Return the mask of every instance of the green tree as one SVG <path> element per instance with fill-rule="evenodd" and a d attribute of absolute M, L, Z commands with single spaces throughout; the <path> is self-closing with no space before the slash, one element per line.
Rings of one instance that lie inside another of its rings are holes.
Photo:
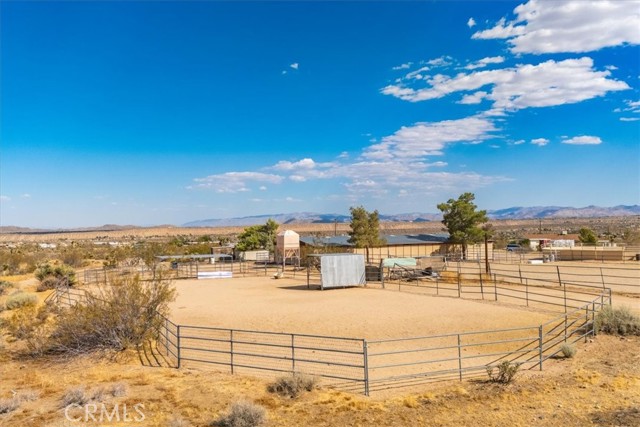
<path fill-rule="evenodd" d="M 442 222 L 446 227 L 449 233 L 449 242 L 456 244 L 460 244 L 462 248 L 463 259 L 466 259 L 467 247 L 469 243 L 477 243 L 483 240 L 485 231 L 479 225 L 488 221 L 485 210 L 476 211 L 477 207 L 473 202 L 475 198 L 474 194 L 467 192 L 459 196 L 457 200 L 450 199 L 445 203 L 438 204 L 437 207 L 443 214 L 443 218 Z"/>
<path fill-rule="evenodd" d="M 276 242 L 276 235 L 279 225 L 276 221 L 269 219 L 265 224 L 248 227 L 238 236 L 238 241 L 235 248 L 239 251 L 245 251 L 265 249 L 273 253 Z"/>
<path fill-rule="evenodd" d="M 580 242 L 584 245 L 593 246 L 595 246 L 597 242 L 597 237 L 593 230 L 585 227 L 580 229 L 579 234 L 579 238 Z"/>
<path fill-rule="evenodd" d="M 352 244 L 357 248 L 365 248 L 367 264 L 370 262 L 369 249 L 372 247 L 378 247 L 384 244 L 385 240 L 380 238 L 379 215 L 378 211 L 369 212 L 363 207 L 350 207 L 351 217 L 349 236 L 348 242 Z"/>

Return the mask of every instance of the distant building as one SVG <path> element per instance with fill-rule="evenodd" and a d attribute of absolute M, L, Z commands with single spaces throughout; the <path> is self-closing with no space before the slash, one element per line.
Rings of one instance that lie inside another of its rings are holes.
<path fill-rule="evenodd" d="M 379 247 L 369 248 L 370 260 L 375 263 L 387 258 L 438 256 L 453 255 L 459 253 L 459 245 L 451 245 L 447 243 L 449 234 L 390 234 L 380 236 L 387 242 Z M 320 253 L 324 247 L 332 252 L 340 249 L 344 252 L 363 254 L 367 251 L 363 248 L 355 248 L 353 244 L 348 242 L 348 235 L 326 237 L 308 236 L 300 237 L 301 247 L 316 248 Z M 468 245 L 468 259 L 484 259 L 484 244 Z M 493 243 L 489 241 L 489 257 L 492 258 Z"/>

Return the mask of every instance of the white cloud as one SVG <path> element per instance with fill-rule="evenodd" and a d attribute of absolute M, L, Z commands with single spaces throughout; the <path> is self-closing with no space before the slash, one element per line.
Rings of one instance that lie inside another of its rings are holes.
<path fill-rule="evenodd" d="M 427 84 L 425 88 L 415 89 L 399 85 L 391 85 L 380 90 L 384 94 L 391 95 L 407 101 L 414 102 L 440 98 L 454 93 L 475 91 L 488 86 L 492 88 L 484 98 L 493 101 L 493 109 L 516 110 L 532 107 L 544 107 L 575 103 L 605 95 L 608 92 L 630 89 L 628 85 L 624 82 L 609 78 L 610 71 L 597 71 L 593 69 L 593 60 L 587 56 L 579 59 L 569 59 L 558 62 L 551 60 L 535 65 L 519 65 L 513 68 L 472 72 L 467 74 L 461 72 L 453 77 L 439 74 L 427 80 L 422 80 Z M 463 96 L 464 103 L 478 102 L 480 93 Z"/>
<path fill-rule="evenodd" d="M 31 195 L 27 193 L 25 193 L 20 196 L 23 199 L 30 199 L 31 197 Z"/>
<path fill-rule="evenodd" d="M 489 138 L 496 129 L 492 121 L 485 118 L 474 117 L 455 120 L 450 120 L 432 123 L 417 123 L 411 126 L 401 128 L 392 135 L 383 138 L 381 142 L 368 147 L 363 154 L 363 158 L 379 160 L 397 158 L 422 158 L 426 156 L 440 155 L 447 144 L 458 142 L 472 142 L 476 143 Z"/>
<path fill-rule="evenodd" d="M 463 97 L 459 102 L 461 104 L 478 104 L 480 103 L 487 97 L 488 93 L 483 91 L 479 91 L 474 93 L 465 95 Z"/>
<path fill-rule="evenodd" d="M 299 69 L 299 63 L 295 62 L 297 63 L 294 63 L 290 64 L 290 68 L 297 70 Z"/>
<path fill-rule="evenodd" d="M 247 182 L 255 181 L 258 182 L 264 182 L 274 184 L 279 184 L 284 180 L 283 176 L 258 172 L 244 171 L 246 172 L 229 172 L 221 174 L 210 175 L 203 178 L 194 178 L 196 184 L 188 187 L 188 189 L 210 189 L 220 193 L 233 193 L 251 191 L 247 186 Z"/>
<path fill-rule="evenodd" d="M 640 113 L 640 100 L 638 101 L 626 101 L 627 107 L 624 111 L 628 111 L 634 113 Z"/>
<path fill-rule="evenodd" d="M 311 158 L 305 158 L 301 160 L 296 162 L 285 161 L 281 161 L 274 165 L 273 169 L 286 171 L 298 169 L 312 169 L 316 167 L 316 163 Z"/>
<path fill-rule="evenodd" d="M 520 139 L 522 140 L 517 140 L 513 142 L 513 145 L 521 145 L 525 143 L 525 140 L 524 140 Z"/>
<path fill-rule="evenodd" d="M 580 145 L 598 145 L 602 143 L 601 137 L 584 135 L 582 136 L 578 136 L 570 138 L 566 138 L 561 141 L 563 144 Z"/>
<path fill-rule="evenodd" d="M 492 119 L 485 117 L 474 116 L 461 119 L 432 122 L 424 122 L 404 127 L 363 149 L 360 157 L 353 160 L 344 157 L 331 162 L 319 162 L 309 158 L 292 161 L 280 161 L 267 169 L 287 172 L 288 182 L 311 183 L 318 180 L 330 180 L 348 190 L 344 198 L 355 203 L 363 197 L 381 197 L 398 196 L 403 191 L 416 195 L 434 194 L 438 192 L 469 191 L 498 182 L 510 180 L 503 176 L 485 176 L 474 172 L 454 173 L 441 170 L 449 165 L 445 161 L 425 162 L 426 157 L 442 155 L 448 145 L 458 143 L 477 143 L 490 139 L 497 130 Z M 210 188 L 219 192 L 229 192 L 248 191 L 247 182 L 252 181 L 282 183 L 284 176 L 257 172 L 229 172 L 195 180 L 198 188 Z"/>
<path fill-rule="evenodd" d="M 471 70 L 485 67 L 490 64 L 496 64 L 503 63 L 506 59 L 502 56 L 496 56 L 494 57 L 485 57 L 474 63 L 469 64 L 464 68 L 470 70 Z"/>
<path fill-rule="evenodd" d="M 398 70 L 409 69 L 413 63 L 411 62 L 407 62 L 407 63 L 400 64 L 402 65 L 392 67 L 392 70 Z"/>
<path fill-rule="evenodd" d="M 541 147 L 546 145 L 550 142 L 548 139 L 544 138 L 538 138 L 530 140 L 532 145 L 533 144 Z"/>
<path fill-rule="evenodd" d="M 565 0 L 545 1 L 531 0 L 514 8 L 515 20 L 507 22 L 504 17 L 492 28 L 474 33 L 472 39 L 507 39 L 513 53 L 532 53 L 589 52 L 608 47 L 640 43 L 640 15 L 639 11 L 640 1 L 636 0 L 615 1 L 611 0 Z"/>
<path fill-rule="evenodd" d="M 474 27 L 476 24 L 476 22 L 473 17 L 470 17 L 468 21 L 467 22 L 467 26 L 470 28 Z"/>
<path fill-rule="evenodd" d="M 264 191 L 268 190 L 267 189 L 267 187 L 265 186 L 261 186 L 260 185 L 259 190 Z"/>
<path fill-rule="evenodd" d="M 617 67 L 613 65 L 608 65 L 604 67 L 606 68 L 604 69 L 612 71 L 618 70 L 618 67 Z"/>
<path fill-rule="evenodd" d="M 11 198 L 7 196 L 3 195 L 0 195 L 0 202 L 6 202 L 11 201 Z"/>
<path fill-rule="evenodd" d="M 441 57 L 433 59 L 426 61 L 426 64 L 435 67 L 443 67 L 451 65 L 453 62 L 453 58 L 449 56 L 441 56 Z"/>
<path fill-rule="evenodd" d="M 630 122 L 640 121 L 640 118 L 636 117 L 623 117 L 619 119 L 621 120 L 619 121 Z"/>

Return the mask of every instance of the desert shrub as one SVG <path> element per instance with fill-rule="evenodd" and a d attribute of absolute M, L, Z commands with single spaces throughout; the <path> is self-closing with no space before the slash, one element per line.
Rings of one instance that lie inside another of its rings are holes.
<path fill-rule="evenodd" d="M 5 414 L 13 411 L 19 408 L 21 402 L 15 397 L 11 398 L 6 398 L 0 399 L 0 414 Z"/>
<path fill-rule="evenodd" d="M 40 394 L 38 391 L 29 389 L 27 390 L 22 390 L 16 393 L 17 394 L 13 397 L 15 398 L 21 402 L 25 402 L 34 401 L 38 400 L 40 398 Z"/>
<path fill-rule="evenodd" d="M 0 313 L 1 313 L 6 310 L 6 307 L 5 303 L 1 302 L 0 303 Z"/>
<path fill-rule="evenodd" d="M 520 367 L 520 363 L 514 363 L 505 360 L 500 363 L 496 366 L 487 366 L 487 372 L 490 381 L 499 383 L 504 384 L 508 384 L 512 382 Z"/>
<path fill-rule="evenodd" d="M 211 426 L 226 427 L 259 427 L 264 425 L 266 421 L 266 411 L 262 406 L 246 401 L 240 401 L 233 404 L 228 414 L 215 421 L 210 424 Z"/>
<path fill-rule="evenodd" d="M 42 292 L 47 290 L 54 289 L 60 285 L 61 283 L 60 279 L 57 278 L 53 276 L 47 276 L 41 281 L 39 283 L 36 289 L 37 292 Z"/>
<path fill-rule="evenodd" d="M 83 386 L 78 386 L 80 387 L 75 387 L 66 391 L 62 397 L 62 406 L 65 407 L 72 405 L 84 406 L 84 405 L 92 400 L 92 397 Z"/>
<path fill-rule="evenodd" d="M 109 389 L 109 393 L 114 397 L 122 397 L 127 395 L 127 385 L 124 383 L 117 383 L 112 385 L 111 385 Z"/>
<path fill-rule="evenodd" d="M 0 281 L 0 295 L 3 295 L 8 292 L 9 289 L 14 287 L 13 283 L 6 281 Z"/>
<path fill-rule="evenodd" d="M 70 266 L 66 265 L 52 266 L 49 262 L 38 266 L 34 273 L 35 277 L 39 280 L 40 284 L 37 289 L 39 291 L 43 291 L 48 289 L 52 289 L 58 286 L 73 286 L 77 284 L 77 280 L 75 270 Z"/>
<path fill-rule="evenodd" d="M 565 358 L 573 358 L 577 352 L 575 345 L 566 343 L 560 347 L 560 351 Z"/>
<path fill-rule="evenodd" d="M 46 323 L 50 313 L 48 306 L 41 306 L 38 308 L 30 305 L 16 309 L 6 321 L 5 327 L 10 336 L 18 340 L 25 340 L 28 352 L 32 355 L 38 355 L 44 353 L 47 348 L 49 330 Z"/>
<path fill-rule="evenodd" d="M 33 294 L 27 293 L 21 291 L 12 295 L 7 298 L 5 305 L 8 310 L 13 310 L 21 307 L 30 306 L 35 306 L 38 300 L 37 296 Z"/>
<path fill-rule="evenodd" d="M 51 350 L 58 353 L 79 354 L 97 350 L 114 350 L 119 351 L 131 348 L 136 348 L 146 341 L 155 339 L 162 321 L 158 314 L 168 315 L 168 304 L 175 299 L 175 290 L 170 281 L 159 278 L 145 283 L 136 276 L 114 279 L 109 285 L 105 285 L 96 291 L 87 291 L 83 302 L 60 312 L 56 320 L 55 326 L 50 338 Z"/>
<path fill-rule="evenodd" d="M 297 373 L 294 374 L 277 378 L 273 383 L 269 384 L 267 388 L 269 392 L 278 394 L 286 397 L 295 398 L 305 391 L 311 391 L 317 386 L 317 378 Z"/>
<path fill-rule="evenodd" d="M 616 308 L 609 306 L 604 306 L 596 317 L 594 327 L 596 332 L 602 332 L 611 334 L 626 335 L 640 335 L 640 317 L 634 314 L 629 307 L 623 306 Z"/>

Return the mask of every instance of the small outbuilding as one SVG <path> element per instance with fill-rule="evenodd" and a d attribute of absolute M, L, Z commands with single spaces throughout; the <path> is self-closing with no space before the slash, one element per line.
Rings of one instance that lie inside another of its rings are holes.
<path fill-rule="evenodd" d="M 335 253 L 333 254 L 312 254 L 308 256 L 307 271 L 307 286 L 309 289 L 311 285 L 319 285 L 321 290 L 335 288 L 340 288 L 362 286 L 366 285 L 365 266 L 365 258 L 363 254 L 341 253 Z"/>

